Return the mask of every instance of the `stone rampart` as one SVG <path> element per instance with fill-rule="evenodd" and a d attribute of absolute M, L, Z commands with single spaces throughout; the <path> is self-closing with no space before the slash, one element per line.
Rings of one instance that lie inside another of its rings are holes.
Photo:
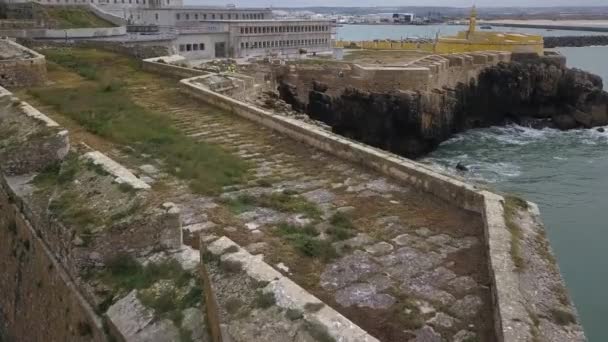
<path fill-rule="evenodd" d="M 46 81 L 46 61 L 44 56 L 7 39 L 0 39 L 0 86 L 9 87 L 14 87 L 33 86 L 41 84 Z"/>
<path fill-rule="evenodd" d="M 30 48 L 59 47 L 77 47 L 102 49 L 130 56 L 140 59 L 150 58 L 160 56 L 166 55 L 169 49 L 167 41 L 155 41 L 135 43 L 94 40 L 79 40 L 64 42 L 66 41 L 37 40 L 22 38 L 16 40 L 21 44 Z"/>
<path fill-rule="evenodd" d="M 349 342 L 379 342 L 376 338 L 370 335 L 358 326 L 305 290 L 258 257 L 254 256 L 226 237 L 222 237 L 201 248 L 201 261 L 203 265 L 210 261 L 205 259 L 205 253 L 213 254 L 212 260 L 219 259 L 221 263 L 229 263 L 241 265 L 243 273 L 257 283 L 266 284 L 261 291 L 271 293 L 275 299 L 276 305 L 285 310 L 290 310 L 303 313 L 303 319 L 309 324 L 318 326 L 336 341 Z M 310 305 L 322 307 L 316 311 L 305 310 Z M 207 291 L 208 294 L 214 285 L 211 281 L 210 287 Z M 222 338 L 223 342 L 231 339 Z M 210 293 L 207 297 L 214 297 Z"/>
<path fill-rule="evenodd" d="M 184 92 L 207 103 L 218 107 L 263 125 L 304 143 L 349 161 L 369 167 L 395 179 L 432 194 L 461 208 L 479 213 L 483 217 L 485 242 L 489 257 L 489 272 L 491 276 L 491 284 L 496 340 L 500 342 L 532 341 L 535 329 L 535 320 L 529 313 L 525 305 L 526 301 L 518 286 L 520 280 L 516 271 L 511 250 L 511 233 L 506 223 L 504 206 L 505 200 L 502 196 L 476 188 L 457 179 L 436 172 L 423 165 L 387 152 L 350 140 L 294 119 L 282 117 L 240 101 L 213 92 L 196 82 L 196 77 L 180 81 Z"/>
<path fill-rule="evenodd" d="M 303 103 L 307 103 L 309 91 L 313 89 L 314 80 L 328 85 L 327 95 L 340 95 L 347 86 L 372 92 L 389 92 L 397 89 L 415 91 L 430 91 L 434 89 L 453 88 L 460 83 L 468 84 L 471 80 L 476 78 L 483 69 L 501 62 L 509 62 L 511 58 L 511 52 L 488 51 L 462 54 L 430 55 L 414 60 L 404 65 L 368 65 L 345 63 L 334 63 L 330 66 L 310 64 L 294 64 L 279 67 L 275 70 L 276 76 L 279 80 L 296 86 L 299 99 Z"/>
<path fill-rule="evenodd" d="M 55 122 L 28 104 L 18 100 L 9 91 L 0 87 L 0 253 L 2 257 L 0 264 L 4 276 L 0 277 L 0 293 L 8 294 L 0 297 L 0 329 L 10 340 L 31 341 L 108 341 L 107 333 L 103 327 L 102 319 L 93 308 L 103 308 L 102 300 L 84 275 L 115 257 L 132 251 L 177 249 L 182 247 L 182 234 L 179 208 L 166 204 L 159 208 L 145 205 L 149 187 L 125 168 L 104 155 L 85 146 L 70 147 L 67 132 Z M 124 340 L 122 336 L 113 336 L 119 340 Z"/>
<path fill-rule="evenodd" d="M 180 56 L 163 56 L 161 57 L 157 57 L 144 59 L 142 63 L 142 68 L 147 71 L 156 73 L 161 75 L 179 79 L 205 75 L 209 73 L 207 72 L 177 65 L 170 63 L 175 63 L 186 59 Z"/>
<path fill-rule="evenodd" d="M 91 306 L 84 298 L 62 264 L 55 259 L 54 254 L 33 228 L 22 209 L 9 191 L 7 183 L 0 184 L 0 258 L 0 266 L 5 276 L 0 277 L 0 288 L 3 294 L 0 305 L 5 326 L 3 330 L 7 333 L 8 341 L 107 341 L 101 322 Z"/>
<path fill-rule="evenodd" d="M 91 28 L 54 29 L 22 29 L 0 30 L 0 36 L 19 38 L 53 39 L 62 39 L 87 38 L 107 37 L 114 36 L 121 36 L 126 35 L 126 26 L 119 26 L 117 27 Z"/>
<path fill-rule="evenodd" d="M 95 4 L 93 3 L 89 3 L 91 4 L 88 4 L 87 8 L 97 16 L 117 26 L 125 26 L 127 25 L 127 21 L 125 19 L 106 11 Z"/>

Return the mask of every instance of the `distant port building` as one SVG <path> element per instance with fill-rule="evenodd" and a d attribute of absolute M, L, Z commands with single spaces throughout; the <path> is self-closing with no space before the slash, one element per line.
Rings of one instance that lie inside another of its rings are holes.
<path fill-rule="evenodd" d="M 394 13 L 392 16 L 393 23 L 405 24 L 409 24 L 413 22 L 414 22 L 414 17 L 415 17 L 413 13 Z"/>

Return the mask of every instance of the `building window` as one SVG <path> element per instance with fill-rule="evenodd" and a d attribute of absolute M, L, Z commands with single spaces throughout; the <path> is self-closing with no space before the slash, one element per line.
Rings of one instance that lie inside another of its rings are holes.
<path fill-rule="evenodd" d="M 193 44 L 193 49 L 194 51 L 198 51 L 198 44 Z"/>
<path fill-rule="evenodd" d="M 179 20 L 180 20 L 180 15 L 178 12 L 176 15 L 176 19 Z"/>
<path fill-rule="evenodd" d="M 179 47 L 179 51 L 181 52 L 185 51 L 185 46 L 184 44 L 180 44 Z"/>
<path fill-rule="evenodd" d="M 199 50 L 205 50 L 205 45 L 204 43 L 200 43 L 199 46 Z"/>
<path fill-rule="evenodd" d="M 193 15 L 195 16 L 195 20 L 198 20 L 199 18 L 198 14 Z"/>
<path fill-rule="evenodd" d="M 212 14 L 212 19 L 216 19 L 216 15 L 214 14 Z"/>
<path fill-rule="evenodd" d="M 220 19 L 223 20 L 224 18 L 223 14 L 220 14 Z"/>
<path fill-rule="evenodd" d="M 192 49 L 192 45 L 190 44 L 186 44 L 186 51 L 191 51 Z"/>
<path fill-rule="evenodd" d="M 240 44 L 242 50 L 243 48 L 244 50 L 245 46 L 244 42 L 241 42 Z"/>
<path fill-rule="evenodd" d="M 243 34 L 245 33 L 245 31 L 243 27 L 240 28 L 240 33 Z"/>
<path fill-rule="evenodd" d="M 185 14 L 185 19 L 188 20 L 189 20 L 189 14 Z"/>
<path fill-rule="evenodd" d="M 158 13 L 155 13 L 155 20 L 158 21 L 159 20 L 159 16 Z"/>
<path fill-rule="evenodd" d="M 207 19 L 207 14 L 203 14 L 203 19 Z"/>

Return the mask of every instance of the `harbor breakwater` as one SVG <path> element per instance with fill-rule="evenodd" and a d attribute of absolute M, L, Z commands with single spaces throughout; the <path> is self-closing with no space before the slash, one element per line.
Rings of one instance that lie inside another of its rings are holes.
<path fill-rule="evenodd" d="M 596 35 L 594 36 L 564 36 L 544 37 L 544 44 L 545 48 L 568 47 L 574 47 L 597 46 L 604 46 L 608 45 L 608 35 Z"/>

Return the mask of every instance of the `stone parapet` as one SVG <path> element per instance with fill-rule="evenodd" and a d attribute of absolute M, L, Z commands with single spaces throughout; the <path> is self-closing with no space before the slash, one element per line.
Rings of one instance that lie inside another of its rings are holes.
<path fill-rule="evenodd" d="M 8 39 L 0 39 L 0 86 L 7 87 L 17 87 L 34 86 L 42 84 L 46 81 L 46 61 L 44 56 L 34 51 L 20 45 Z M 0 33 L 0 36 L 7 36 L 5 35 Z"/>
<path fill-rule="evenodd" d="M 336 341 L 347 342 L 379 342 L 376 338 L 370 335 L 358 326 L 305 290 L 290 279 L 273 268 L 258 257 L 254 256 L 226 237 L 222 237 L 201 248 L 202 263 L 209 262 L 205 257 L 205 253 L 211 253 L 211 260 L 220 259 L 220 263 L 239 264 L 244 274 L 258 284 L 265 284 L 261 291 L 272 294 L 278 307 L 283 309 L 302 313 L 304 321 L 321 329 Z M 230 337 L 222 335 L 221 341 L 230 341 Z M 306 309 L 311 306 L 318 307 L 318 310 Z M 209 294 L 208 299 L 214 296 Z"/>

